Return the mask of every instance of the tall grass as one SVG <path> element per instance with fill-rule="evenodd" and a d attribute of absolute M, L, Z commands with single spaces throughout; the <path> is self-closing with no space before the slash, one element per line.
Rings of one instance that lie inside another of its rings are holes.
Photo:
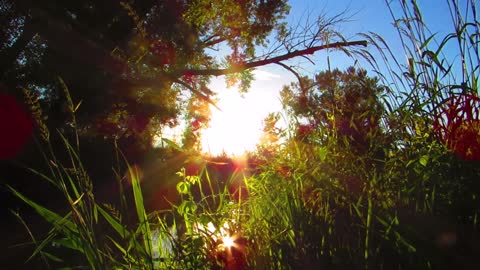
<path fill-rule="evenodd" d="M 26 197 L 12 187 L 8 187 L 11 192 L 21 200 L 32 208 L 52 226 L 47 235 L 37 241 L 32 234 L 32 241 L 37 246 L 31 257 L 39 254 L 56 262 L 61 264 L 64 259 L 56 256 L 49 251 L 53 247 L 60 247 L 73 252 L 68 256 L 76 257 L 80 254 L 85 265 L 77 266 L 92 269 L 106 269 L 121 266 L 130 268 L 136 265 L 151 265 L 151 234 L 147 217 L 144 207 L 138 179 L 136 172 L 129 166 L 129 178 L 132 184 L 132 190 L 138 218 L 137 227 L 133 229 L 128 228 L 126 224 L 122 224 L 121 213 L 109 205 L 100 205 L 95 199 L 93 192 L 93 183 L 83 165 L 79 154 L 79 137 L 75 129 L 73 129 L 73 146 L 61 131 L 53 135 L 58 137 L 63 144 L 63 150 L 67 157 L 66 161 L 57 158 L 56 151 L 50 142 L 52 135 L 46 128 L 36 100 L 26 93 L 29 106 L 35 110 L 34 117 L 41 130 L 39 146 L 43 147 L 42 153 L 49 170 L 48 174 L 32 169 L 28 169 L 53 188 L 60 190 L 63 195 L 66 208 L 57 213 L 40 205 Z M 80 104 L 74 106 L 66 86 L 60 78 L 61 85 L 67 97 L 68 106 L 75 126 L 75 112 Z M 117 232 L 117 236 L 103 234 L 107 232 Z M 124 200 L 126 194 L 120 194 Z M 78 267 L 73 264 L 69 267 Z"/>
<path fill-rule="evenodd" d="M 478 160 L 479 144 L 479 129 L 477 124 L 480 120 L 479 110 L 480 104 L 478 97 L 480 68 L 480 27 L 476 1 L 465 1 L 447 0 L 440 4 L 448 7 L 449 14 L 441 14 L 450 20 L 449 27 L 444 27 L 450 32 L 442 36 L 431 32 L 422 15 L 422 10 L 418 1 L 386 1 L 397 31 L 404 55 L 395 55 L 385 40 L 374 34 L 368 35 L 371 42 L 380 52 L 383 60 L 382 64 L 386 65 L 388 73 L 379 68 L 378 62 L 372 61 L 377 73 L 381 76 L 389 91 L 390 99 L 398 102 L 395 106 L 387 101 L 386 105 L 390 108 L 391 117 L 401 121 L 388 125 L 403 145 L 418 153 L 418 160 L 424 176 L 422 182 L 428 181 L 422 188 L 429 191 L 423 193 L 424 198 L 418 198 L 421 205 L 417 205 L 417 210 L 435 212 L 436 206 L 458 200 L 458 196 L 463 193 L 459 189 L 469 185 L 477 190 L 475 184 L 453 177 L 441 183 L 442 176 L 438 175 L 442 168 L 454 175 L 453 170 L 460 170 L 455 160 L 446 161 L 443 152 L 451 152 L 461 159 L 469 161 Z M 478 207 L 471 212 L 474 227 L 478 229 Z M 471 200 L 467 204 L 478 205 L 478 196 L 465 190 Z M 407 167 L 411 167 L 412 163 L 407 163 Z"/>
<path fill-rule="evenodd" d="M 389 43 L 380 36 L 374 33 L 364 35 L 381 55 L 381 59 L 375 59 L 368 57 L 377 74 L 383 79 L 394 101 L 398 100 L 397 109 L 411 109 L 416 113 L 422 112 L 433 118 L 439 110 L 441 105 L 453 95 L 464 94 L 478 94 L 479 56 L 479 27 L 476 1 L 468 1 L 444 0 L 440 5 L 448 6 L 449 14 L 439 14 L 439 16 L 446 16 L 444 29 L 451 32 L 443 36 L 431 32 L 427 23 L 423 18 L 421 9 L 416 1 L 385 1 L 397 29 L 400 43 L 396 45 L 403 50 L 404 55 L 398 55 L 390 48 Z M 448 15 L 450 19 L 450 27 L 448 27 Z M 386 69 L 381 67 L 386 65 Z"/>
<path fill-rule="evenodd" d="M 384 158 L 358 155 L 349 146 L 342 148 L 335 131 L 315 130 L 314 138 L 300 140 L 291 135 L 275 154 L 266 156 L 261 173 L 249 179 L 250 193 L 254 194 L 247 203 L 251 219 L 248 231 L 254 240 L 252 265 L 260 269 L 308 269 L 317 266 L 338 269 L 438 269 L 467 268 L 475 265 L 474 254 L 479 254 L 478 242 L 479 186 L 477 179 L 480 172 L 478 168 L 479 123 L 478 78 L 480 72 L 479 45 L 480 31 L 475 1 L 445 1 L 451 16 L 451 32 L 442 37 L 430 32 L 416 1 L 386 1 L 397 29 L 404 55 L 395 55 L 386 40 L 374 33 L 364 35 L 380 54 L 381 58 L 375 59 L 369 51 L 362 52 L 385 86 L 383 123 L 382 128 L 388 139 L 375 138 L 375 146 L 385 154 Z M 292 116 L 294 129 L 303 124 Z"/>
<path fill-rule="evenodd" d="M 45 173 L 29 168 L 31 172 L 54 188 L 60 190 L 63 195 L 66 209 L 55 211 L 49 209 L 28 198 L 12 187 L 7 187 L 16 197 L 31 207 L 50 224 L 51 228 L 47 234 L 37 238 L 29 228 L 36 225 L 24 223 L 21 215 L 17 215 L 31 237 L 32 243 L 36 247 L 31 257 L 42 256 L 46 268 L 53 269 L 60 267 L 67 269 L 220 269 L 232 264 L 232 248 L 225 246 L 225 238 L 234 237 L 240 240 L 242 215 L 238 205 L 228 190 L 228 182 L 233 181 L 234 175 L 225 185 L 215 189 L 214 182 L 205 168 L 201 169 L 199 175 L 187 175 L 184 169 L 178 173 L 182 180 L 177 185 L 177 190 L 182 199 L 179 205 L 172 204 L 172 208 L 167 211 L 147 213 L 141 187 L 140 173 L 137 166 L 130 166 L 118 148 L 117 159 L 126 164 L 126 174 L 121 173 L 119 167 L 113 172 L 120 187 L 119 201 L 112 204 L 100 203 L 95 196 L 93 189 L 93 182 L 85 169 L 79 156 L 80 148 L 79 137 L 75 128 L 74 114 L 78 106 L 73 105 L 66 85 L 62 83 L 73 119 L 73 146 L 62 132 L 53 135 L 47 130 L 35 99 L 29 98 L 30 107 L 38 111 L 34 114 L 39 127 L 43 129 L 40 134 L 40 144 L 49 171 Z M 58 136 L 63 144 L 63 148 L 50 142 L 53 136 Z M 55 155 L 59 151 L 63 151 L 69 159 L 63 161 Z M 236 256 L 238 261 L 242 261 L 241 256 Z M 132 212 L 136 214 L 132 220 Z"/>

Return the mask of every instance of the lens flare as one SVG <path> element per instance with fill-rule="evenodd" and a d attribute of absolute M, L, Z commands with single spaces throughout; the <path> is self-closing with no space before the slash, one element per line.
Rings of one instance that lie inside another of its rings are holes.
<path fill-rule="evenodd" d="M 223 242 L 222 246 L 226 249 L 231 249 L 235 244 L 234 239 L 230 236 L 226 236 L 222 237 L 222 242 Z"/>

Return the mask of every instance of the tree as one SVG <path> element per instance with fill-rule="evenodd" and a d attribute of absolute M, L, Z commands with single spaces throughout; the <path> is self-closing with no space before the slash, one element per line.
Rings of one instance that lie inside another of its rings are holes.
<path fill-rule="evenodd" d="M 61 115 L 52 126 L 57 126 L 67 122 L 61 112 L 64 100 L 57 77 L 63 78 L 74 100 L 83 102 L 78 113 L 78 124 L 85 130 L 108 137 L 120 138 L 133 136 L 131 130 L 135 130 L 145 138 L 144 132 L 152 134 L 159 126 L 174 125 L 180 112 L 192 103 L 187 99 L 199 99 L 212 102 L 213 92 L 207 87 L 210 76 L 228 75 L 232 81 L 241 80 L 245 90 L 251 77 L 248 71 L 254 68 L 270 64 L 277 64 L 289 70 L 294 71 L 285 61 L 300 56 L 307 56 L 323 49 L 344 49 L 350 46 L 367 45 L 364 41 L 347 42 L 337 35 L 338 40 L 332 39 L 333 32 L 329 27 L 337 21 L 322 17 L 315 23 L 306 27 L 307 31 L 300 33 L 288 28 L 284 20 L 289 8 L 286 1 L 206 1 L 202 0 L 124 1 L 94 1 L 68 2 L 52 0 L 35 1 L 29 0 L 4 0 L 0 4 L 7 28 L 3 29 L 0 49 L 1 70 L 5 74 L 1 80 L 10 88 L 29 87 L 46 100 L 52 114 Z M 270 41 L 270 47 L 259 54 L 259 48 L 265 48 Z M 273 33 L 276 40 L 268 38 Z M 211 53 L 220 49 L 222 53 Z M 195 118 L 190 123 L 198 123 Z"/>
<path fill-rule="evenodd" d="M 347 143 L 358 154 L 364 154 L 375 147 L 383 132 L 381 121 L 384 111 L 383 106 L 379 99 L 383 89 L 378 83 L 378 79 L 368 77 L 366 71 L 351 67 L 343 72 L 337 69 L 321 72 L 315 76 L 315 80 L 302 79 L 302 87 L 297 84 L 284 88 L 282 94 L 284 104 L 299 121 L 297 135 L 302 138 L 321 130 L 326 130 L 329 136 L 336 136 L 340 145 Z M 326 137 L 314 138 L 325 142 Z"/>

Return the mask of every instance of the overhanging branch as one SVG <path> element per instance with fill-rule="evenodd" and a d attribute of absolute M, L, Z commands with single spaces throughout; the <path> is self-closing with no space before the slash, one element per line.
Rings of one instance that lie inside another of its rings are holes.
<path fill-rule="evenodd" d="M 181 71 L 181 75 L 206 76 L 218 76 L 241 72 L 245 70 L 258 67 L 281 62 L 282 61 L 288 60 L 296 57 L 315 54 L 315 52 L 327 49 L 334 49 L 347 47 L 354 46 L 367 46 L 367 41 L 361 40 L 362 41 L 343 42 L 339 42 L 317 46 L 295 51 L 278 56 L 262 60 L 254 61 L 245 63 L 240 65 L 236 65 L 230 68 L 224 69 L 189 69 Z"/>
<path fill-rule="evenodd" d="M 206 101 L 213 106 L 219 110 L 221 109 L 212 101 L 210 97 L 205 95 L 199 91 L 195 89 L 190 85 L 182 81 L 182 80 L 177 79 L 172 82 L 177 83 L 183 86 L 193 93 L 193 94 Z"/>

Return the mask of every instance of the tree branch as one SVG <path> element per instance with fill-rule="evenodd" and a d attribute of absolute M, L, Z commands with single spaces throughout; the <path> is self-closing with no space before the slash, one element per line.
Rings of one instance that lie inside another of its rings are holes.
<path fill-rule="evenodd" d="M 206 76 L 218 76 L 230 74 L 240 72 L 249 69 L 276 63 L 294 58 L 300 56 L 311 55 L 320 50 L 340 48 L 352 46 L 367 46 L 367 41 L 361 40 L 362 41 L 343 42 L 339 42 L 308 48 L 302 50 L 298 50 L 278 56 L 266 59 L 244 63 L 245 64 L 236 65 L 230 68 L 224 69 L 189 69 L 181 71 L 181 75 Z"/>
<path fill-rule="evenodd" d="M 199 91 L 195 89 L 190 85 L 186 83 L 181 80 L 177 79 L 176 79 L 172 82 L 177 83 L 183 86 L 193 93 L 193 94 L 206 101 L 216 108 L 221 111 L 219 107 L 211 100 L 209 96 L 205 95 Z"/>
<path fill-rule="evenodd" d="M 279 65 L 285 69 L 291 72 L 297 79 L 299 83 L 299 85 L 302 91 L 305 90 L 305 89 L 302 78 L 301 77 L 293 68 L 285 64 L 280 62 L 276 62 L 275 64 Z"/>

